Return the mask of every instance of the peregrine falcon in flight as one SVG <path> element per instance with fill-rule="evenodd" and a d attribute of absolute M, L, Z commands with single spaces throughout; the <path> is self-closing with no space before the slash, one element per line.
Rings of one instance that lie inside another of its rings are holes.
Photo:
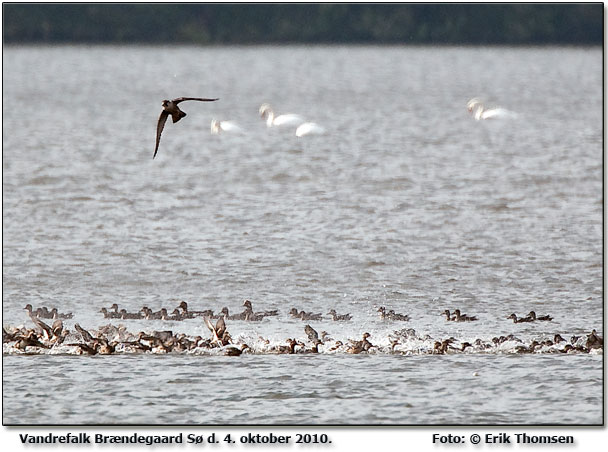
<path fill-rule="evenodd" d="M 186 113 L 181 110 L 178 106 L 180 102 L 193 100 L 209 102 L 218 100 L 220 99 L 216 99 L 180 97 L 172 100 L 163 100 L 162 105 L 163 109 L 159 117 L 157 125 L 156 142 L 153 158 L 154 159 L 157 153 L 159 147 L 160 139 L 164 126 L 169 115 L 171 115 L 173 123 L 177 122 L 182 118 L 186 116 Z"/>

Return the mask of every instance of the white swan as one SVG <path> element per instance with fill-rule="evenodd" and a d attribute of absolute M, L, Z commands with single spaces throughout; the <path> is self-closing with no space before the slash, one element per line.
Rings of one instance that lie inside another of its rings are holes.
<path fill-rule="evenodd" d="M 476 98 L 471 98 L 467 103 L 467 109 L 469 112 L 470 113 L 478 106 L 482 106 L 483 108 L 483 105 L 480 99 Z"/>
<path fill-rule="evenodd" d="M 219 121 L 213 118 L 211 122 L 210 129 L 212 134 L 218 134 L 226 132 L 235 133 L 242 133 L 243 129 L 234 122 L 232 121 Z"/>
<path fill-rule="evenodd" d="M 295 135 L 298 137 L 302 137 L 302 136 L 315 134 L 317 135 L 325 133 L 325 129 L 316 123 L 312 122 L 307 122 L 300 125 L 296 130 Z"/>
<path fill-rule="evenodd" d="M 266 120 L 267 127 L 287 125 L 293 125 L 297 123 L 301 123 L 303 119 L 300 115 L 294 114 L 286 114 L 275 116 L 274 112 L 269 104 L 264 103 L 260 106 L 259 110 L 260 116 Z"/>
<path fill-rule="evenodd" d="M 473 114 L 473 117 L 477 120 L 484 120 L 488 119 L 514 117 L 517 115 L 515 113 L 510 111 L 503 108 L 496 108 L 486 109 L 482 102 L 478 98 L 473 98 L 468 101 L 467 106 L 468 111 Z"/>

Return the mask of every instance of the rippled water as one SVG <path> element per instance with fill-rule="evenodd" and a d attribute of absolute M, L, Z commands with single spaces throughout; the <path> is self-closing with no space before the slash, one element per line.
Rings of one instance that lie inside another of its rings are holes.
<path fill-rule="evenodd" d="M 33 373 L 47 368 L 46 385 L 39 386 L 5 371 L 5 421 L 17 423 L 52 420 L 57 423 L 254 424 L 382 424 L 411 424 L 432 423 L 489 424 L 598 423 L 601 419 L 601 356 L 504 356 L 490 355 L 464 356 L 412 356 L 380 355 L 332 356 L 252 355 L 239 357 L 133 356 L 89 357 L 65 356 L 5 357 L 5 366 Z M 20 402 L 16 402 L 14 392 L 20 393 Z"/>
<path fill-rule="evenodd" d="M 370 331 L 373 344 L 388 345 L 388 333 L 405 326 L 438 339 L 453 336 L 462 341 L 513 333 L 525 340 L 602 331 L 602 56 L 600 48 L 256 47 L 5 47 L 3 57 L 3 325 L 31 325 L 22 308 L 27 303 L 75 312 L 75 321 L 90 329 L 107 323 L 98 310 L 115 302 L 128 310 L 172 308 L 185 299 L 195 309 L 228 307 L 237 313 L 245 297 L 259 310 L 279 309 L 281 316 L 260 323 L 232 322 L 228 327 L 234 338 L 251 341 L 261 335 L 275 342 L 305 337 L 303 322 L 287 317 L 290 307 L 325 313 L 331 308 L 354 315 L 351 323 L 313 322 L 314 327 L 344 341 Z M 399 423 L 600 423 L 602 419 L 602 355 L 507 355 L 398 356 L 382 354 L 350 356 L 322 354 L 318 356 L 244 356 L 237 358 L 206 356 L 4 356 L 3 417 L 7 423 Z M 298 113 L 325 126 L 325 135 L 296 138 L 293 129 L 267 129 L 256 110 L 267 101 L 280 113 Z M 221 97 L 219 103 L 182 103 L 188 117 L 165 128 L 157 159 L 151 160 L 161 99 L 179 96 Z M 515 119 L 475 122 L 464 108 L 472 96 L 518 113 Z M 200 319 L 181 322 L 124 321 L 131 331 L 163 329 L 208 336 Z M 532 310 L 553 315 L 554 321 L 517 326 L 504 318 L 512 312 L 523 315 Z M 235 120 L 246 130 L 240 135 L 210 135 L 211 118 Z M 480 318 L 479 323 L 447 323 L 438 313 L 455 307 Z M 378 305 L 411 315 L 406 324 L 380 322 Z M 221 414 L 203 407 L 211 399 L 226 407 Z M 45 380 L 23 379 L 23 375 L 45 375 Z"/>

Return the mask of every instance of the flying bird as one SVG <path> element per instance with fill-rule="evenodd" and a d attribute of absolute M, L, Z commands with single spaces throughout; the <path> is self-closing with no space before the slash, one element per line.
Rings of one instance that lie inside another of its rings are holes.
<path fill-rule="evenodd" d="M 313 329 L 310 325 L 307 324 L 305 327 L 305 331 L 307 335 L 311 342 L 315 342 L 319 341 L 319 337 L 317 331 Z"/>
<path fill-rule="evenodd" d="M 213 99 L 199 98 L 180 97 L 172 100 L 163 100 L 162 105 L 163 109 L 159 117 L 157 125 L 156 142 L 153 158 L 154 159 L 157 153 L 160 141 L 160 139 L 164 126 L 169 115 L 171 115 L 173 123 L 177 122 L 182 118 L 186 116 L 186 113 L 181 110 L 178 106 L 179 102 L 194 100 L 207 102 L 219 100 L 218 98 Z"/>

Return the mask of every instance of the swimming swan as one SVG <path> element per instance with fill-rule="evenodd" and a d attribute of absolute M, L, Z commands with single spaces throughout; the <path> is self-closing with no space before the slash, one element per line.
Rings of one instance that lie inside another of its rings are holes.
<path fill-rule="evenodd" d="M 262 118 L 266 120 L 267 127 L 287 125 L 293 125 L 297 123 L 301 123 L 303 119 L 300 115 L 294 114 L 286 114 L 275 116 L 274 112 L 269 104 L 263 103 L 259 109 L 259 113 Z"/>
<path fill-rule="evenodd" d="M 232 121 L 221 121 L 214 119 L 211 120 L 210 130 L 212 134 L 218 134 L 226 132 L 231 133 L 242 133 L 243 129 L 239 125 Z"/>
<path fill-rule="evenodd" d="M 482 102 L 478 98 L 474 98 L 469 100 L 467 104 L 467 110 L 472 113 L 474 118 L 479 121 L 480 120 L 500 118 L 512 118 L 516 116 L 515 113 L 510 111 L 503 108 L 496 108 L 486 109 Z"/>
<path fill-rule="evenodd" d="M 306 135 L 317 135 L 325 133 L 325 129 L 316 123 L 312 122 L 307 122 L 300 125 L 296 130 L 295 134 L 298 138 Z"/>

